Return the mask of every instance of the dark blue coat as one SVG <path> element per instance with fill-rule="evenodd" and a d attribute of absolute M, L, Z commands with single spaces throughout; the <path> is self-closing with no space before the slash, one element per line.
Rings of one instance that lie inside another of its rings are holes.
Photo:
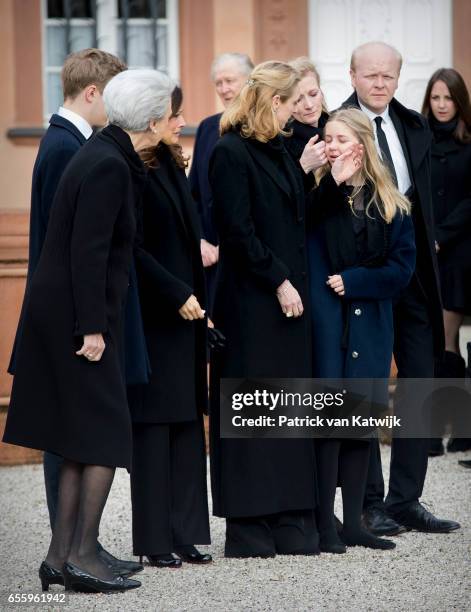
<path fill-rule="evenodd" d="M 49 214 L 59 181 L 67 165 L 86 140 L 82 133 L 68 120 L 54 113 L 50 120 L 50 125 L 41 141 L 33 171 L 32 182 L 30 221 L 28 283 L 31 278 L 37 266 L 44 242 L 49 219 Z"/>
<path fill-rule="evenodd" d="M 208 175 L 209 161 L 214 148 L 219 138 L 219 127 L 221 112 L 206 118 L 199 125 L 196 135 L 191 169 L 189 175 L 190 186 L 193 197 L 197 203 L 201 226 L 202 233 L 201 237 L 205 239 L 209 242 L 216 245 L 219 241 L 213 216 L 213 197 Z"/>
<path fill-rule="evenodd" d="M 392 222 L 388 251 L 384 263 L 377 267 L 356 266 L 345 270 L 333 270 L 329 259 L 323 223 L 314 228 L 309 237 L 308 244 L 310 263 L 310 281 L 313 335 L 314 378 L 389 378 L 394 336 L 393 321 L 393 302 L 407 286 L 413 273 L 415 264 L 415 248 L 414 229 L 411 217 L 396 215 Z M 336 273 L 341 274 L 345 288 L 345 296 L 341 297 L 326 285 L 327 276 Z M 340 192 L 329 175 L 322 183 L 329 181 L 330 185 L 324 192 L 326 198 L 339 197 Z M 344 339 L 345 329 L 348 333 Z"/>

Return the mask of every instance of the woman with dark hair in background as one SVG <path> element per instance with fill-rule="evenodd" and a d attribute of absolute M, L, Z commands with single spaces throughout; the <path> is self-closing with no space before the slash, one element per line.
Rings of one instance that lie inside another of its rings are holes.
<path fill-rule="evenodd" d="M 459 342 L 459 332 L 465 315 L 471 315 L 471 107 L 469 93 L 461 75 L 453 68 L 441 68 L 432 75 L 426 89 L 421 113 L 427 117 L 433 134 L 432 155 L 432 191 L 435 220 L 436 247 L 439 267 L 445 332 L 445 356 L 437 371 L 438 378 L 461 378 L 465 376 L 465 362 L 460 353 Z M 471 438 L 453 438 L 448 442 L 447 451 L 454 452 L 471 448 Z M 444 454 L 441 438 L 434 438 L 429 454 L 436 455 Z"/>
<path fill-rule="evenodd" d="M 216 145 L 210 164 L 210 182 L 213 194 L 216 223 L 220 240 L 220 257 L 214 309 L 214 322 L 227 339 L 226 348 L 211 361 L 211 467 L 214 514 L 226 518 L 225 557 L 269 557 L 278 554 L 318 554 L 318 540 L 314 517 L 316 498 L 314 445 L 311 439 L 229 439 L 220 437 L 220 379 L 255 377 L 309 377 L 311 372 L 310 321 L 305 245 L 304 200 L 301 172 L 284 147 L 282 136 L 299 97 L 299 76 L 296 70 L 283 62 L 265 62 L 255 67 L 239 95 L 225 111 L 221 120 L 221 138 Z"/>
<path fill-rule="evenodd" d="M 179 144 L 180 131 L 185 124 L 182 112 L 182 90 L 175 86 L 171 99 L 171 115 L 168 126 L 158 147 L 145 152 L 141 157 L 151 170 L 142 201 L 141 221 L 138 225 L 138 245 L 135 252 L 144 329 L 151 369 L 150 379 L 147 385 L 127 387 L 133 423 L 133 458 L 131 480 L 134 554 L 147 557 L 153 567 L 181 568 L 182 561 L 205 564 L 212 560 L 210 555 L 200 553 L 193 545 L 210 543 L 206 474 L 206 458 L 202 412 L 207 404 L 205 291 L 198 218 L 185 173 L 187 161 Z"/>

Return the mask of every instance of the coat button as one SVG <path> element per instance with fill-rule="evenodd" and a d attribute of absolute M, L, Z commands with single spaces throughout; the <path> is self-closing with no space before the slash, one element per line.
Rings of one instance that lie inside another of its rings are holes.
<path fill-rule="evenodd" d="M 357 358 L 359 357 L 359 353 L 357 351 L 353 351 L 352 354 L 352 358 L 356 359 Z"/>
<path fill-rule="evenodd" d="M 303 216 L 299 216 L 301 217 L 297 217 L 299 218 L 297 219 L 298 223 L 302 223 L 304 221 L 304 217 Z"/>
<path fill-rule="evenodd" d="M 304 245 L 302 242 L 299 246 L 300 253 L 301 252 L 305 251 L 304 250 Z"/>
<path fill-rule="evenodd" d="M 437 192 L 437 193 L 439 196 L 443 196 L 445 192 L 443 189 L 439 189 Z"/>
<path fill-rule="evenodd" d="M 362 313 L 361 309 L 360 308 L 356 308 L 354 312 L 354 313 L 356 316 L 360 316 Z"/>
<path fill-rule="evenodd" d="M 441 157 L 440 160 L 441 163 L 445 163 L 446 161 L 446 157 Z"/>
<path fill-rule="evenodd" d="M 305 271 L 302 271 L 301 273 L 301 277 L 304 278 L 306 278 L 307 274 Z"/>

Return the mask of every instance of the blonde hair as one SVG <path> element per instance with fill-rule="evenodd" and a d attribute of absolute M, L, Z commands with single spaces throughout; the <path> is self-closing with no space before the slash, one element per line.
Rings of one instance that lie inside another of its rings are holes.
<path fill-rule="evenodd" d="M 248 138 L 254 138 L 262 142 L 266 142 L 279 134 L 289 135 L 289 132 L 283 130 L 278 121 L 276 114 L 273 110 L 272 101 L 273 96 L 279 95 L 282 102 L 290 98 L 300 79 L 299 73 L 287 63 L 276 61 L 268 61 L 257 65 L 251 73 L 246 83 L 242 88 L 239 94 L 222 115 L 220 126 L 221 135 L 236 127 L 240 129 L 241 134 Z"/>
<path fill-rule="evenodd" d="M 319 73 L 315 65 L 308 57 L 304 56 L 300 56 L 290 61 L 289 65 L 299 72 L 301 79 L 312 74 L 316 80 L 322 95 L 322 111 L 328 115 L 328 110 L 325 101 L 323 92 L 321 86 L 321 82 Z"/>
<path fill-rule="evenodd" d="M 398 211 L 402 214 L 410 214 L 410 202 L 405 196 L 401 194 L 395 185 L 390 173 L 386 166 L 381 161 L 376 149 L 373 130 L 370 120 L 363 112 L 356 108 L 346 108 L 334 112 L 329 118 L 325 126 L 334 121 L 343 123 L 353 131 L 364 148 L 362 167 L 358 171 L 361 183 L 368 182 L 372 187 L 372 196 L 366 207 L 366 213 L 371 205 L 375 205 L 381 216 L 387 223 L 391 222 Z M 330 165 L 326 164 L 317 170 L 315 174 L 317 183 L 330 171 Z"/>

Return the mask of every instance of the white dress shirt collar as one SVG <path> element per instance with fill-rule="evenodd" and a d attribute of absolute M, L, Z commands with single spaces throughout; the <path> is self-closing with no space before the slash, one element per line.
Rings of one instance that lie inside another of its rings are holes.
<path fill-rule="evenodd" d="M 379 116 L 383 118 L 383 122 L 387 123 L 390 121 L 389 108 L 389 104 L 386 108 L 383 112 L 384 113 L 379 114 L 372 111 L 368 108 L 359 100 L 358 100 L 361 110 L 367 115 L 369 119 L 373 122 L 375 118 Z"/>
<path fill-rule="evenodd" d="M 93 134 L 93 130 L 89 123 L 80 115 L 73 111 L 65 108 L 61 106 L 58 111 L 58 115 L 71 122 L 82 134 L 87 140 Z"/>

